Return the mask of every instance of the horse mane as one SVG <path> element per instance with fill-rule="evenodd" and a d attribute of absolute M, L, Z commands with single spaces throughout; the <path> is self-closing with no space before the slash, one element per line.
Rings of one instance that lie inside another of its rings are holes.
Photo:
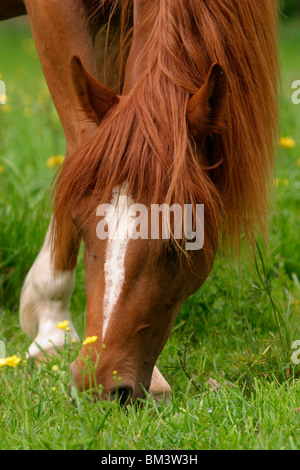
<path fill-rule="evenodd" d="M 126 181 L 128 190 L 139 201 L 145 200 L 149 203 L 205 204 L 205 251 L 211 252 L 214 235 L 222 231 L 222 246 L 240 248 L 242 232 L 249 241 L 254 241 L 257 226 L 266 234 L 268 201 L 272 178 L 278 129 L 278 83 L 279 75 L 277 33 L 277 0 L 147 0 L 147 15 L 138 27 L 141 31 L 146 25 L 152 25 L 148 40 L 138 60 L 147 60 L 146 69 L 134 87 L 107 115 L 94 135 L 83 144 L 74 155 L 66 159 L 56 183 L 54 245 L 60 254 L 56 256 L 56 267 L 67 267 L 68 261 L 58 262 L 74 235 L 70 214 L 86 194 L 92 195 L 92 212 L 100 203 L 110 201 L 112 189 Z M 219 133 L 207 138 L 211 168 L 209 176 L 198 160 L 194 140 L 189 134 L 186 113 L 188 100 L 203 84 L 213 62 L 218 62 L 226 73 L 228 88 L 224 128 Z M 121 47 L 126 49 L 126 42 L 132 33 L 125 32 L 132 1 L 101 0 L 101 6 L 111 3 L 114 12 L 118 6 L 122 9 L 123 34 Z"/>

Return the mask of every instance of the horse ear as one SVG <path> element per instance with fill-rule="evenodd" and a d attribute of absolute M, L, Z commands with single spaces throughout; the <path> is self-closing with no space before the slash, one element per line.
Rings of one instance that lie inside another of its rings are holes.
<path fill-rule="evenodd" d="M 119 98 L 117 94 L 106 87 L 88 72 L 84 68 L 79 56 L 73 56 L 71 63 L 71 73 L 73 85 L 79 106 L 87 118 L 95 122 L 99 125 L 111 107 L 112 107 L 119 102 Z"/>
<path fill-rule="evenodd" d="M 224 125 L 224 121 L 227 91 L 227 80 L 226 75 L 222 67 L 218 63 L 212 64 L 212 66 L 204 84 L 195 95 L 192 96 L 188 103 L 187 110 L 187 117 L 190 131 L 193 136 L 197 138 L 202 138 L 209 134 L 220 133 Z"/>

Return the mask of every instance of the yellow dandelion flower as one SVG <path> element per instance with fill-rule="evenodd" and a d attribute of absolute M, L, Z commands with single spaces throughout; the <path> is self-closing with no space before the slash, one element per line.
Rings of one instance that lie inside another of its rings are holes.
<path fill-rule="evenodd" d="M 57 155 L 49 158 L 46 162 L 47 167 L 51 168 L 53 167 L 58 166 L 62 164 L 64 160 L 64 156 L 62 155 Z"/>
<path fill-rule="evenodd" d="M 85 346 L 89 344 L 92 344 L 96 342 L 98 338 L 97 336 L 90 336 L 92 337 L 87 337 L 83 342 L 83 346 Z"/>
<path fill-rule="evenodd" d="M 71 342 L 72 344 L 76 344 L 76 340 L 74 339 L 72 339 Z"/>
<path fill-rule="evenodd" d="M 54 385 L 51 389 L 54 393 L 57 389 Z"/>
<path fill-rule="evenodd" d="M 278 187 L 276 186 L 278 186 L 280 181 L 278 177 L 276 178 L 275 178 L 273 182 L 274 186 Z"/>
<path fill-rule="evenodd" d="M 280 143 L 283 148 L 294 148 L 296 147 L 296 143 L 295 140 L 289 137 L 283 137 L 280 139 Z"/>
<path fill-rule="evenodd" d="M 2 109 L 4 113 L 9 113 L 11 109 L 10 105 L 6 104 L 5 103 L 2 107 L 1 105 L 1 109 Z"/>
<path fill-rule="evenodd" d="M 3 165 L 0 165 L 0 174 L 4 172 L 4 169 Z"/>
<path fill-rule="evenodd" d="M 60 322 L 55 326 L 59 329 L 64 329 L 68 327 L 69 325 L 69 321 L 65 320 L 65 321 Z"/>
<path fill-rule="evenodd" d="M 52 367 L 52 371 L 57 372 L 59 369 L 60 368 L 56 365 L 53 365 Z"/>
<path fill-rule="evenodd" d="M 12 357 L 9 365 L 12 367 L 16 367 L 21 361 L 21 358 L 15 355 L 15 356 Z"/>
<path fill-rule="evenodd" d="M 16 355 L 13 355 L 13 356 L 2 359 L 0 359 L 0 367 L 6 366 L 13 367 L 13 368 L 17 366 L 21 361 L 21 358 Z"/>
<path fill-rule="evenodd" d="M 70 332 L 70 328 L 68 327 L 67 327 L 64 329 L 68 332 Z"/>

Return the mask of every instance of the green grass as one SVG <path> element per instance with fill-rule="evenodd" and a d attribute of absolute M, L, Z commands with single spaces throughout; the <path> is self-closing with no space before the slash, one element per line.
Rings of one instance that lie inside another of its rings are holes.
<path fill-rule="evenodd" d="M 239 268 L 234 262 L 218 257 L 211 275 L 203 288 L 185 303 L 159 361 L 159 367 L 173 388 L 173 395 L 169 406 L 158 406 L 148 397 L 143 406 L 122 408 L 116 403 L 91 402 L 88 392 L 73 395 L 76 406 L 69 400 L 69 365 L 76 352 L 71 353 L 67 346 L 59 360 L 51 358 L 42 366 L 30 361 L 23 361 L 15 368 L 0 367 L 0 449 L 295 449 L 299 449 L 300 413 L 294 410 L 300 407 L 300 368 L 291 363 L 291 342 L 300 339 L 300 238 L 300 106 L 291 105 L 291 83 L 300 77 L 300 51 L 300 20 L 283 20 L 281 26 L 282 91 L 280 95 L 281 133 L 283 137 L 292 137 L 298 145 L 292 149 L 282 149 L 277 166 L 278 179 L 270 214 L 270 244 L 268 253 L 260 239 L 263 263 L 257 251 L 257 271 L 254 263 L 244 261 Z M 30 340 L 20 329 L 18 315 L 18 300 L 23 280 L 39 251 L 50 219 L 49 190 L 55 170 L 47 167 L 46 162 L 50 156 L 64 153 L 65 145 L 58 118 L 48 93 L 27 25 L 19 21 L 0 24 L 0 73 L 7 86 L 9 108 L 0 108 L 0 161 L 3 171 L 0 175 L 0 248 L 0 338 L 6 342 L 7 356 L 17 354 L 24 359 Z M 77 272 L 77 282 L 71 305 L 75 325 L 80 335 L 84 338 L 85 314 L 84 268 L 81 251 Z M 223 385 L 213 393 L 208 382 L 211 377 Z M 51 370 L 54 364 L 58 364 L 58 371 Z"/>

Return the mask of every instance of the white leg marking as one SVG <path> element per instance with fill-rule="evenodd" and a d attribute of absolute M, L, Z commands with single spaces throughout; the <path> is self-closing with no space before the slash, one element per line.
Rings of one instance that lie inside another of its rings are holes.
<path fill-rule="evenodd" d="M 107 213 L 106 217 L 108 228 L 108 236 L 104 268 L 105 282 L 105 289 L 103 307 L 103 327 L 102 340 L 104 340 L 105 335 L 109 322 L 110 318 L 122 290 L 125 279 L 125 261 L 126 251 L 129 239 L 130 221 L 127 210 L 134 202 L 131 197 L 127 198 L 126 193 L 126 188 L 125 186 L 120 189 L 118 187 L 114 189 L 111 202 L 112 208 Z"/>
<path fill-rule="evenodd" d="M 75 277 L 75 270 L 71 272 L 63 272 L 57 273 L 54 277 L 49 240 L 50 227 L 47 234 L 43 247 L 27 276 L 22 289 L 20 301 L 20 321 L 22 329 L 28 333 L 31 337 L 35 337 L 36 333 L 36 327 L 38 326 L 37 335 L 34 342 L 29 346 L 28 355 L 35 357 L 41 352 L 40 347 L 44 350 L 50 349 L 53 345 L 57 347 L 63 346 L 65 339 L 65 332 L 56 328 L 57 322 L 67 320 L 71 323 L 69 325 L 71 338 L 78 341 L 79 339 L 71 320 L 69 309 L 69 301 L 74 287 Z"/>

